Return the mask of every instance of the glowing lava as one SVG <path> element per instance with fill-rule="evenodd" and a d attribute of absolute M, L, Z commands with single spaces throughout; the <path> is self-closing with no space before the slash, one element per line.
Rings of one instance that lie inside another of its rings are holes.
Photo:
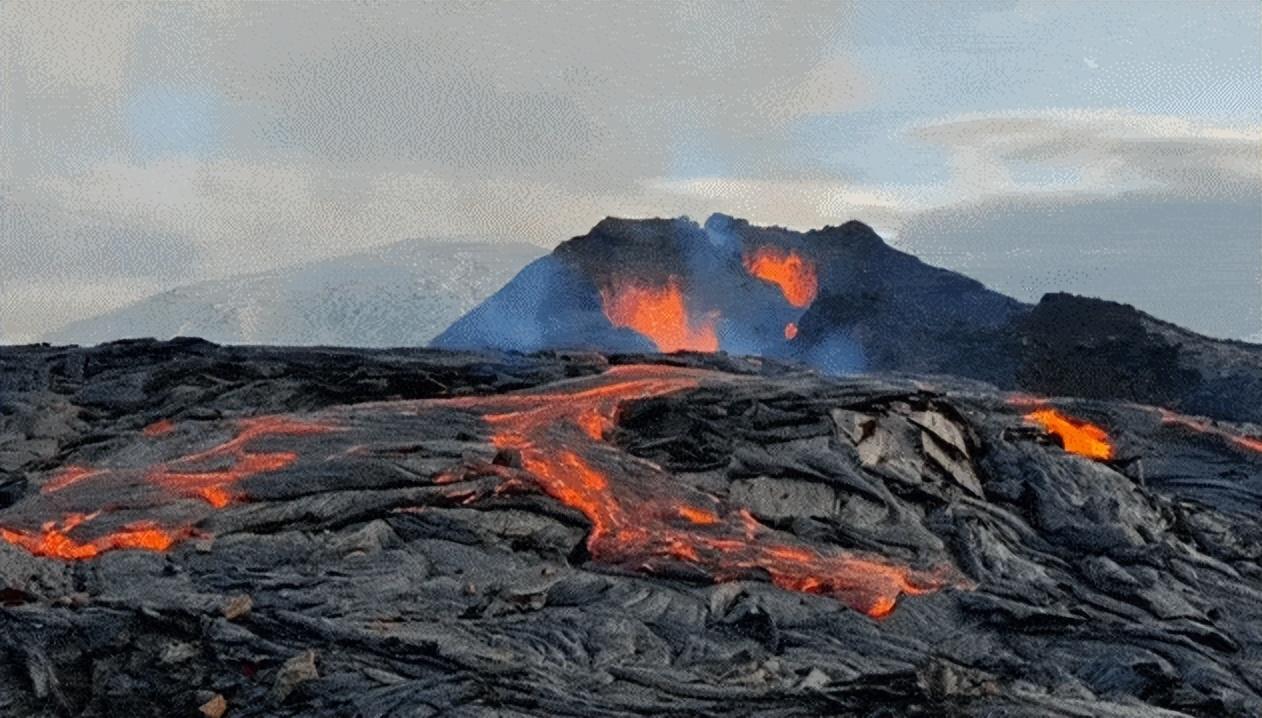
<path fill-rule="evenodd" d="M 1181 415 L 1162 407 L 1159 411 L 1162 419 L 1162 423 L 1168 426 L 1179 426 L 1200 433 L 1215 436 L 1226 441 L 1239 448 L 1250 451 L 1262 453 L 1262 437 L 1257 437 L 1239 434 L 1227 430 L 1207 420 Z"/>
<path fill-rule="evenodd" d="M 614 326 L 629 328 L 649 338 L 661 352 L 690 351 L 713 352 L 718 351 L 718 341 L 715 327 L 717 316 L 712 313 L 695 322 L 690 316 L 679 278 L 671 276 L 665 286 L 653 286 L 635 279 L 618 278 L 608 287 L 600 292 L 604 313 Z"/>
<path fill-rule="evenodd" d="M 798 335 L 798 328 L 795 322 L 790 322 L 785 325 L 784 332 L 784 336 L 786 340 L 791 341 Z"/>
<path fill-rule="evenodd" d="M 804 544 L 796 537 L 763 526 L 747 510 L 686 486 L 656 465 L 632 457 L 594 438 L 592 416 L 611 421 L 622 403 L 696 388 L 706 379 L 723 376 L 702 370 L 659 366 L 626 366 L 613 368 L 600 377 L 567 381 L 567 389 L 453 400 L 443 404 L 482 412 L 493 430 L 494 445 L 519 452 L 525 470 L 544 492 L 584 515 L 592 525 L 586 545 L 593 560 L 632 571 L 670 571 L 681 563 L 696 568 L 716 582 L 762 577 L 787 590 L 826 594 L 876 618 L 889 614 L 900 595 L 922 594 L 960 583 L 949 568 L 923 571 L 838 549 L 820 550 Z"/>
<path fill-rule="evenodd" d="M 1107 433 L 1101 428 L 1095 425 L 1068 417 L 1053 409 L 1045 408 L 1026 414 L 1024 419 L 1040 425 L 1047 431 L 1059 437 L 1066 451 L 1097 460 L 1107 460 L 1113 458 L 1114 450 Z"/>
<path fill-rule="evenodd" d="M 661 366 L 620 366 L 596 376 L 567 380 L 534 390 L 483 397 L 360 404 L 328 411 L 328 422 L 274 415 L 235 422 L 233 437 L 210 448 L 140 468 L 67 467 L 44 483 L 43 490 L 0 512 L 0 539 L 36 555 L 68 560 L 89 559 L 115 549 L 167 550 L 179 541 L 198 535 L 198 523 L 220 507 L 245 498 L 237 485 L 246 478 L 316 461 L 349 460 L 371 453 L 372 445 L 353 433 L 357 415 L 379 424 L 382 413 L 415 415 L 436 410 L 476 412 L 491 430 L 491 442 L 515 461 L 461 464 L 424 479 L 451 488 L 435 495 L 434 501 L 469 503 L 489 495 L 517 491 L 541 491 L 584 516 L 591 527 L 585 544 L 593 562 L 627 572 L 655 572 L 717 581 L 762 579 L 785 589 L 827 595 L 875 617 L 889 615 L 902 595 L 916 595 L 966 583 L 948 566 L 921 571 L 878 556 L 827 546 L 814 546 L 792 534 L 768 528 L 744 507 L 691 486 L 684 480 L 607 442 L 623 403 L 718 384 L 754 380 L 701 369 Z M 188 441 L 189 428 L 172 426 L 142 437 L 148 451 Z M 316 455 L 274 448 L 271 444 L 335 431 L 339 434 L 307 445 Z M 202 502 L 172 502 L 172 497 L 198 497 Z"/>
<path fill-rule="evenodd" d="M 234 486 L 250 476 L 285 469 L 298 460 L 297 452 L 259 452 L 250 450 L 249 444 L 269 437 L 319 434 L 334 430 L 326 425 L 284 417 L 266 416 L 239 421 L 236 436 L 209 449 L 145 468 L 96 468 L 74 465 L 63 468 L 41 486 L 39 496 L 47 498 L 43 506 L 57 511 L 60 519 L 44 520 L 36 530 L 8 526 L 0 527 L 0 539 L 38 555 L 68 560 L 89 559 L 109 550 L 130 549 L 165 551 L 178 542 L 197 534 L 191 522 L 168 526 L 148 518 L 124 522 L 112 515 L 125 506 L 162 506 L 168 495 L 195 497 L 217 509 L 244 498 Z M 148 439 L 160 439 L 174 433 L 175 425 L 163 419 L 140 432 Z"/>
<path fill-rule="evenodd" d="M 0 528 L 0 539 L 24 549 L 34 555 L 70 560 L 75 560 L 92 558 L 106 551 L 120 549 L 139 549 L 155 551 L 165 551 L 177 541 L 195 535 L 191 528 L 163 528 L 150 521 L 140 521 L 123 525 L 120 529 L 85 540 L 77 540 L 69 535 L 72 530 L 95 519 L 100 512 L 87 515 L 74 513 L 67 516 L 60 522 L 45 522 L 37 532 Z"/>
<path fill-rule="evenodd" d="M 773 246 L 763 246 L 743 258 L 743 263 L 749 274 L 762 280 L 776 284 L 781 290 L 786 300 L 794 307 L 807 308 L 814 300 L 818 291 L 818 279 L 815 265 L 793 250 L 786 250 Z"/>
<path fill-rule="evenodd" d="M 199 497 L 217 509 L 242 498 L 233 487 L 244 479 L 254 475 L 283 470 L 298 460 L 298 454 L 291 452 L 250 452 L 246 447 L 252 442 L 268 436 L 298 436 L 327 433 L 333 429 L 325 425 L 274 416 L 266 416 L 244 420 L 240 423 L 241 431 L 235 438 L 205 451 L 181 457 L 173 461 L 153 467 L 147 474 L 147 479 L 155 485 L 164 487 L 179 495 Z M 196 470 L 198 464 L 228 463 L 224 468 Z"/>

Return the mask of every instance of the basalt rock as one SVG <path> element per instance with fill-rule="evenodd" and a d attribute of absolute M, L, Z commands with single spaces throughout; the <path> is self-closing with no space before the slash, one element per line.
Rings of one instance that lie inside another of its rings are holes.
<path fill-rule="evenodd" d="M 1135 403 L 1009 395 L 977 382 L 888 375 L 835 378 L 773 362 L 713 355 L 517 355 L 228 347 L 181 341 L 119 343 L 91 349 L 0 348 L 0 455 L 0 715 L 199 715 L 528 716 L 740 715 L 1241 716 L 1262 714 L 1262 443 L 1259 426 L 1220 423 Z"/>

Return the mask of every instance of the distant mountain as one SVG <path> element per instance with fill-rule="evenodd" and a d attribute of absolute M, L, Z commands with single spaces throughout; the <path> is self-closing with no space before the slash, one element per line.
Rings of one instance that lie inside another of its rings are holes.
<path fill-rule="evenodd" d="M 870 227 L 855 221 L 805 232 L 758 226 L 724 215 L 714 215 L 702 226 L 687 219 L 605 219 L 585 235 L 560 244 L 551 254 L 533 262 L 508 284 L 439 335 L 431 346 L 447 349 L 575 349 L 607 352 L 718 351 L 798 361 L 829 372 L 883 371 L 953 375 L 983 380 L 1001 387 L 1047 394 L 1130 400 L 1234 420 L 1262 422 L 1262 346 L 1205 337 L 1154 318 L 1128 305 L 1064 294 L 1048 294 L 1034 307 L 991 290 L 973 279 L 925 263 L 886 244 Z"/>
<path fill-rule="evenodd" d="M 509 280 L 524 266 L 546 250 L 529 244 L 410 240 L 364 252 L 277 270 L 188 285 L 163 292 L 102 315 L 69 324 L 43 337 L 48 342 L 92 344 L 121 338 L 195 336 L 217 342 L 280 345 L 335 345 L 373 347 L 422 345 Z"/>

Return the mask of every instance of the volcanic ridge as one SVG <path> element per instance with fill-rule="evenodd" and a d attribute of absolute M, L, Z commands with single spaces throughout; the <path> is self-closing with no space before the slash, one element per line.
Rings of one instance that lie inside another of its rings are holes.
<path fill-rule="evenodd" d="M 602 352 L 717 351 L 797 362 L 834 374 L 869 371 L 956 375 L 1035 393 L 1118 399 L 1164 405 L 1183 412 L 1244 421 L 1262 422 L 1262 346 L 1208 338 L 1159 320 L 1124 304 L 1063 294 L 1049 294 L 1033 307 L 988 289 L 971 278 L 927 264 L 886 244 L 871 228 L 857 221 L 805 232 L 757 225 L 718 213 L 701 225 L 685 218 L 636 220 L 609 218 L 527 266 L 512 281 L 437 337 L 431 346 L 450 349 L 589 350 Z"/>

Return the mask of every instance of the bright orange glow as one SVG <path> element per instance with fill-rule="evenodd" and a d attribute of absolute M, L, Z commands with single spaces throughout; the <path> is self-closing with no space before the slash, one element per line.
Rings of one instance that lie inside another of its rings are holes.
<path fill-rule="evenodd" d="M 25 549 L 34 555 L 70 560 L 80 560 L 94 557 L 106 551 L 121 549 L 139 549 L 155 551 L 165 551 L 178 541 L 193 535 L 193 531 L 188 528 L 165 529 L 148 520 L 125 525 L 118 530 L 98 536 L 86 541 L 77 540 L 69 536 L 71 530 L 94 519 L 97 515 L 70 514 L 61 522 L 46 522 L 38 532 L 0 528 L 0 539 Z"/>
<path fill-rule="evenodd" d="M 278 471 L 288 467 L 298 460 L 298 454 L 291 452 L 249 452 L 246 448 L 249 443 L 268 436 L 299 436 L 325 433 L 333 429 L 325 425 L 274 416 L 267 416 L 243 420 L 239 434 L 230 440 L 207 450 L 178 458 L 173 461 L 155 466 L 147 473 L 147 480 L 180 495 L 200 498 L 218 509 L 243 498 L 233 487 L 250 476 Z M 222 463 L 226 459 L 229 463 L 228 467 L 197 471 L 194 465 L 208 463 Z"/>
<path fill-rule="evenodd" d="M 1179 426 L 1200 433 L 1216 436 L 1242 449 L 1262 453 L 1262 437 L 1257 437 L 1235 433 L 1222 428 L 1207 420 L 1180 415 L 1163 407 L 1160 411 L 1163 424 Z"/>
<path fill-rule="evenodd" d="M 714 352 L 718 350 L 718 341 L 715 327 L 717 316 L 712 313 L 695 322 L 690 316 L 678 278 L 672 276 L 664 287 L 651 286 L 634 279 L 617 278 L 610 287 L 601 291 L 603 310 L 606 316 L 614 326 L 629 328 L 649 338 L 661 352 L 689 351 Z"/>
<path fill-rule="evenodd" d="M 1024 416 L 1026 420 L 1039 424 L 1047 431 L 1060 437 L 1066 451 L 1097 460 L 1107 460 L 1113 458 L 1114 450 L 1107 433 L 1101 428 L 1092 424 L 1076 420 L 1066 416 L 1053 409 L 1039 409 Z"/>
<path fill-rule="evenodd" d="M 876 618 L 890 614 L 900 595 L 914 595 L 965 583 L 946 568 L 924 571 L 840 549 L 816 550 L 793 536 L 764 526 L 749 511 L 686 487 L 655 464 L 629 458 L 593 435 L 591 416 L 614 417 L 621 403 L 696 388 L 708 377 L 720 382 L 739 380 L 703 370 L 660 366 L 619 366 L 598 377 L 571 380 L 560 389 L 433 402 L 437 405 L 480 411 L 492 428 L 494 445 L 519 451 L 525 470 L 545 493 L 583 514 L 592 526 L 586 545 L 594 560 L 631 570 L 652 571 L 666 568 L 673 562 L 684 562 L 718 581 L 764 577 L 783 589 L 828 595 Z"/>
<path fill-rule="evenodd" d="M 796 338 L 798 334 L 798 328 L 795 322 L 790 322 L 785 325 L 784 334 L 785 339 L 790 341 Z"/>
<path fill-rule="evenodd" d="M 818 279 L 815 264 L 793 250 L 785 250 L 778 247 L 768 245 L 760 247 L 752 253 L 745 256 L 743 262 L 748 273 L 757 278 L 776 284 L 781 290 L 786 300 L 794 307 L 805 308 L 813 302 L 818 292 Z"/>
<path fill-rule="evenodd" d="M 591 527 L 585 543 L 592 560 L 626 571 L 677 571 L 683 566 L 713 581 L 766 580 L 786 590 L 814 593 L 833 598 L 876 618 L 890 614 L 900 597 L 968 584 L 948 567 L 920 570 L 878 556 L 830 546 L 816 547 L 791 534 L 765 526 L 747 508 L 696 488 L 656 464 L 635 457 L 605 441 L 624 402 L 690 390 L 706 384 L 752 380 L 697 368 L 651 366 L 615 366 L 601 375 L 570 379 L 541 389 L 482 397 L 356 405 L 337 412 L 420 412 L 442 408 L 478 413 L 488 425 L 494 447 L 514 452 L 521 464 L 465 462 L 437 473 L 432 480 L 446 487 L 445 501 L 466 505 L 486 496 L 517 491 L 541 491 L 586 518 Z M 319 461 L 376 450 L 354 434 L 319 441 L 320 456 L 306 457 L 294 447 L 276 447 L 280 440 L 339 431 L 331 424 L 281 415 L 238 421 L 235 435 L 220 444 L 148 467 L 132 469 L 69 467 L 48 483 L 65 487 L 24 500 L 21 509 L 6 508 L 1 514 L 18 522 L 0 529 L 1 539 L 37 555 L 69 560 L 89 559 L 117 548 L 165 551 L 177 542 L 196 535 L 197 523 L 214 511 L 245 498 L 238 484 L 250 476 L 291 468 L 302 461 Z M 120 511 L 140 511 L 156 507 L 164 523 L 149 519 L 121 523 Z M 170 503 L 173 496 L 194 497 L 200 502 Z M 55 521 L 40 515 L 54 507 Z"/>
<path fill-rule="evenodd" d="M 710 511 L 689 506 L 681 506 L 678 511 L 680 516 L 692 523 L 699 525 L 709 525 L 718 523 L 719 519 L 714 513 Z"/>

